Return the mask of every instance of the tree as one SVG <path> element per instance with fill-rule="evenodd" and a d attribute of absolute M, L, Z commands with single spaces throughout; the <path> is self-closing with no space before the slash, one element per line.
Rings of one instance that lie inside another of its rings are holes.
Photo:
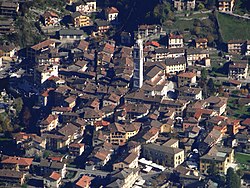
<path fill-rule="evenodd" d="M 215 88 L 213 79 L 211 78 L 210 78 L 207 83 L 209 93 L 212 94 L 215 92 Z"/>
<path fill-rule="evenodd" d="M 23 102 L 22 98 L 18 97 L 20 98 L 16 98 L 14 101 L 13 105 L 16 110 L 16 111 L 18 115 L 21 111 L 23 106 Z"/>
<path fill-rule="evenodd" d="M 207 78 L 207 71 L 204 67 L 201 71 L 201 78 L 204 82 Z"/>
<path fill-rule="evenodd" d="M 203 10 L 205 7 L 203 3 L 199 3 L 198 6 L 198 10 Z"/>
<path fill-rule="evenodd" d="M 240 188 L 241 186 L 241 182 L 240 178 L 234 170 L 234 169 L 230 167 L 230 168 L 227 169 L 226 180 L 226 184 L 228 188 Z"/>

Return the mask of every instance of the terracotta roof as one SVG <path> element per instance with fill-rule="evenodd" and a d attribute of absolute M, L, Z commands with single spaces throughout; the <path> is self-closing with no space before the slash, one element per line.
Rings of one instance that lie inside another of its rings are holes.
<path fill-rule="evenodd" d="M 112 7 L 110 7 L 106 9 L 107 13 L 110 14 L 118 13 L 120 12 L 116 9 L 118 8 Z"/>
<path fill-rule="evenodd" d="M 84 144 L 83 143 L 73 143 L 68 146 L 70 147 L 76 148 L 80 148 L 84 147 Z"/>
<path fill-rule="evenodd" d="M 59 18 L 58 14 L 54 13 L 56 12 L 50 11 L 46 11 L 42 16 L 45 18 L 51 17 L 55 17 Z"/>
<path fill-rule="evenodd" d="M 49 177 L 54 180 L 56 181 L 60 179 L 61 177 L 61 175 L 60 174 L 56 172 L 52 172 L 52 173 Z"/>
<path fill-rule="evenodd" d="M 248 118 L 244 120 L 241 124 L 246 126 L 250 126 L 250 118 Z"/>
<path fill-rule="evenodd" d="M 229 83 L 231 83 L 235 85 L 240 85 L 242 83 L 238 80 L 229 80 Z"/>
<path fill-rule="evenodd" d="M 49 39 L 47 40 L 46 40 L 35 45 L 31 47 L 31 48 L 35 50 L 39 50 L 50 45 L 55 43 L 55 41 L 53 40 Z"/>
<path fill-rule="evenodd" d="M 6 164 L 16 164 L 24 166 L 30 166 L 32 164 L 33 158 L 29 158 L 15 157 L 9 157 L 1 161 L 1 163 Z"/>
<path fill-rule="evenodd" d="M 208 42 L 208 39 L 206 38 L 196 38 L 195 41 L 197 43 L 203 43 Z"/>
<path fill-rule="evenodd" d="M 176 35 L 172 33 L 169 34 L 169 39 L 183 39 L 183 36 L 181 35 Z"/>
<path fill-rule="evenodd" d="M 77 186 L 83 188 L 88 187 L 89 186 L 91 182 L 91 178 L 88 176 L 82 176 L 76 183 Z"/>
<path fill-rule="evenodd" d="M 58 115 L 55 115 L 49 114 L 49 116 L 41 122 L 41 124 L 46 125 L 50 124 L 50 123 L 58 118 Z"/>
<path fill-rule="evenodd" d="M 160 47 L 160 44 L 158 42 L 154 41 L 149 41 L 151 42 L 148 42 L 145 44 L 146 46 L 151 45 L 156 47 Z"/>
<path fill-rule="evenodd" d="M 192 78 L 196 76 L 196 73 L 190 72 L 183 72 L 179 74 L 178 73 L 178 77 L 181 77 Z"/>

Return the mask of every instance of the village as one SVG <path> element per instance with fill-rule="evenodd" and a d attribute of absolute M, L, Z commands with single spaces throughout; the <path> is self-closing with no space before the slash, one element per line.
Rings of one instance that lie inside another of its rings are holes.
<path fill-rule="evenodd" d="M 185 38 L 188 34 L 177 29 L 171 30 L 159 24 L 139 24 L 133 32 L 126 31 L 124 24 L 120 20 L 120 11 L 116 6 L 100 7 L 97 0 L 88 0 L 82 1 L 68 0 L 64 6 L 67 13 L 63 15 L 50 8 L 40 13 L 36 25 L 46 38 L 37 43 L 22 47 L 6 41 L 0 45 L 0 79 L 1 84 L 0 103 L 1 142 L 6 144 L 0 144 L 0 187 L 73 187 L 77 188 L 100 187 L 112 188 L 117 187 L 128 188 L 157 187 L 209 187 L 241 187 L 246 188 L 250 186 L 250 97 L 250 80 L 249 73 L 250 39 L 232 38 L 225 43 L 224 48 L 220 48 L 208 37 Z M 0 1 L 0 34 L 5 35 L 16 32 L 16 16 L 20 14 L 20 10 L 27 1 Z M 248 21 L 249 16 L 234 15 L 235 0 L 217 0 L 215 8 L 210 11 Z M 201 5 L 194 0 L 172 0 L 170 8 L 180 12 L 197 10 Z M 228 179 L 229 175 L 234 180 Z"/>

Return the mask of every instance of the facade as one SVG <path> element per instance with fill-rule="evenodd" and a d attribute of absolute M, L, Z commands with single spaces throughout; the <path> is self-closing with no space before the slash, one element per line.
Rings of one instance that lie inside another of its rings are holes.
<path fill-rule="evenodd" d="M 178 57 L 180 58 L 170 59 L 166 59 L 166 61 L 164 62 L 166 66 L 166 73 L 169 74 L 175 74 L 180 72 L 184 72 L 186 69 L 186 65 L 187 67 L 185 57 Z"/>
<path fill-rule="evenodd" d="M 178 34 L 176 34 L 170 33 L 168 36 L 168 47 L 169 49 L 174 48 L 183 48 L 184 46 L 184 42 L 183 38 L 184 39 L 182 35 Z"/>
<path fill-rule="evenodd" d="M 234 4 L 235 4 L 235 0 L 218 0 L 218 10 L 221 12 L 233 12 Z"/>
<path fill-rule="evenodd" d="M 97 8 L 96 4 L 96 0 L 86 0 L 85 3 L 75 3 L 74 5 L 75 7 L 75 11 L 78 11 L 84 13 L 89 13 L 96 12 Z"/>
<path fill-rule="evenodd" d="M 83 30 L 66 29 L 65 29 L 63 29 L 59 31 L 60 40 L 81 40 L 85 39 L 85 34 Z"/>
<path fill-rule="evenodd" d="M 196 48 L 207 49 L 207 47 L 208 39 L 206 38 L 199 38 L 195 39 L 195 44 Z"/>
<path fill-rule="evenodd" d="M 209 150 L 209 152 L 200 158 L 200 171 L 203 173 L 207 173 L 207 171 L 212 163 L 214 163 L 216 168 L 218 169 L 219 173 L 226 174 L 227 169 L 231 166 L 229 164 L 234 162 L 234 150 L 231 148 L 227 148 L 215 146 Z"/>
<path fill-rule="evenodd" d="M 37 85 L 41 85 L 42 84 L 51 77 L 54 76 L 58 77 L 58 65 L 56 64 L 52 65 L 42 65 L 36 68 L 34 74 L 34 81 Z"/>
<path fill-rule="evenodd" d="M 7 16 L 16 16 L 19 10 L 19 3 L 17 2 L 4 1 L 0 2 L 0 15 Z"/>
<path fill-rule="evenodd" d="M 187 60 L 187 64 L 189 65 L 193 65 L 197 63 L 201 63 L 199 62 L 209 59 L 210 62 L 210 56 L 208 51 L 207 50 L 199 49 L 187 49 L 186 52 Z"/>
<path fill-rule="evenodd" d="M 117 8 L 113 7 L 110 7 L 106 9 L 105 12 L 106 17 L 107 21 L 111 22 L 116 23 L 118 22 L 118 18 L 119 10 L 118 12 Z"/>
<path fill-rule="evenodd" d="M 133 84 L 134 88 L 141 88 L 143 84 L 143 68 L 144 64 L 143 49 L 143 40 L 139 38 L 138 38 L 136 47 L 135 45 L 133 49 L 134 68 Z"/>
<path fill-rule="evenodd" d="M 60 22 L 61 20 L 58 15 L 54 12 L 50 11 L 46 11 L 41 17 L 42 17 L 42 21 L 45 27 L 46 26 L 60 26 Z"/>
<path fill-rule="evenodd" d="M 197 83 L 196 82 L 196 73 L 190 72 L 185 72 L 181 73 L 177 75 L 178 79 L 178 87 L 189 85 Z"/>
<path fill-rule="evenodd" d="M 227 42 L 229 43 L 227 45 L 228 49 L 228 53 L 233 54 L 244 54 L 245 50 L 245 47 L 246 41 L 242 40 L 231 40 Z"/>
<path fill-rule="evenodd" d="M 170 166 L 175 168 L 184 162 L 184 150 L 177 148 L 170 147 L 157 145 L 158 144 L 146 144 L 148 145 L 144 145 L 143 148 L 142 154 L 145 158 L 162 165 L 165 166 Z"/>
<path fill-rule="evenodd" d="M 174 6 L 174 8 L 178 11 L 182 11 L 186 10 L 191 11 L 189 10 L 194 10 L 195 8 L 196 1 L 194 0 L 173 0 Z"/>
<path fill-rule="evenodd" d="M 79 12 L 74 12 L 72 15 L 73 22 L 75 27 L 81 27 L 90 26 L 91 24 L 91 20 L 88 14 L 86 14 Z"/>
<path fill-rule="evenodd" d="M 232 62 L 229 64 L 228 77 L 234 79 L 238 80 L 239 79 L 246 79 L 248 75 L 248 65 L 247 61 L 240 61 L 238 62 Z"/>

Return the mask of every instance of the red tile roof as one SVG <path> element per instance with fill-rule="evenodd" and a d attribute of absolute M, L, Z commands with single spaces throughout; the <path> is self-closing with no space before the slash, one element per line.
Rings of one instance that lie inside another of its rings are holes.
<path fill-rule="evenodd" d="M 108 9 L 106 10 L 108 14 L 118 13 L 120 12 L 116 9 L 118 8 L 112 7 L 108 7 L 110 8 L 106 8 Z"/>
<path fill-rule="evenodd" d="M 88 176 L 84 176 L 82 177 L 77 181 L 76 185 L 82 188 L 88 187 L 89 186 L 91 182 L 91 178 Z"/>
<path fill-rule="evenodd" d="M 32 164 L 33 158 L 29 158 L 15 157 L 9 157 L 1 161 L 2 164 L 16 164 L 24 166 L 30 166 Z"/>
<path fill-rule="evenodd" d="M 61 177 L 61 175 L 60 174 L 56 172 L 52 172 L 52 173 L 49 177 L 54 180 L 56 181 L 60 179 Z"/>

